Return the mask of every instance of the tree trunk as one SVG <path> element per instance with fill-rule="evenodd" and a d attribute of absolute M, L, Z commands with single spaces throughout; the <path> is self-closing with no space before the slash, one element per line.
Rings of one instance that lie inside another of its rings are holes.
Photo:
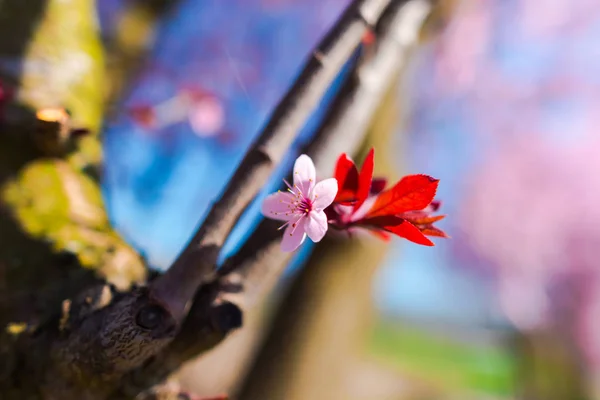
<path fill-rule="evenodd" d="M 110 296 L 110 289 L 102 285 L 107 282 L 122 290 L 145 280 L 146 269 L 140 257 L 111 228 L 102 201 L 97 172 L 101 159 L 101 147 L 98 134 L 104 107 L 104 63 L 96 25 L 95 4 L 92 0 L 65 1 L 55 0 L 5 0 L 0 3 L 0 84 L 3 93 L 12 92 L 11 98 L 0 102 L 0 276 L 0 397 L 25 399 L 42 397 L 45 383 L 43 378 L 47 352 L 32 344 L 31 339 L 42 326 L 55 323 L 59 330 L 68 328 L 72 318 L 92 310 L 95 302 L 104 303 Z M 86 294 L 79 293 L 86 287 L 97 287 Z M 36 112 L 44 109 L 48 110 L 37 119 Z M 70 116 L 61 112 L 62 108 L 68 110 Z"/>

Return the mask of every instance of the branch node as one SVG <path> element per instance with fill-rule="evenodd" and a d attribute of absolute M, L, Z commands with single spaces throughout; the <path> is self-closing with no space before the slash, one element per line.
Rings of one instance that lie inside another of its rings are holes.
<path fill-rule="evenodd" d="M 322 66 L 324 66 L 326 61 L 326 57 L 324 53 L 322 51 L 318 50 L 317 50 L 313 52 L 313 58 Z"/>
<path fill-rule="evenodd" d="M 275 163 L 275 159 L 272 155 L 270 151 L 269 146 L 265 145 L 260 145 L 253 149 L 254 156 L 256 157 L 258 163 L 270 164 L 274 164 Z"/>

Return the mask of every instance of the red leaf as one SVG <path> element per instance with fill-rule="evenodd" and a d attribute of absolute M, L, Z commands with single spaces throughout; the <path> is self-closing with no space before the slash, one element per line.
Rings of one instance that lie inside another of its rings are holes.
<path fill-rule="evenodd" d="M 379 228 L 397 235 L 415 243 L 428 246 L 434 246 L 434 243 L 429 240 L 420 230 L 405 219 L 395 216 L 382 216 L 380 217 L 371 218 L 361 221 L 361 224 L 368 225 Z"/>
<path fill-rule="evenodd" d="M 430 240 L 416 227 L 409 222 L 405 220 L 403 222 L 395 226 L 387 227 L 384 229 L 406 239 L 415 243 L 427 246 L 434 246 L 434 243 Z"/>
<path fill-rule="evenodd" d="M 439 180 L 426 175 L 412 175 L 402 178 L 396 185 L 380 194 L 366 216 L 368 218 L 380 216 L 395 215 L 414 210 L 421 210 L 428 206 L 432 201 L 436 192 Z"/>
<path fill-rule="evenodd" d="M 424 227 L 426 228 L 421 229 L 421 231 L 424 235 L 438 237 L 446 238 L 450 238 L 446 233 L 439 229 L 435 227 L 431 226 Z"/>
<path fill-rule="evenodd" d="M 373 178 L 371 184 L 370 194 L 372 195 L 376 195 L 383 191 L 384 190 L 386 185 L 387 185 L 387 179 L 385 178 Z"/>
<path fill-rule="evenodd" d="M 359 208 L 365 201 L 368 197 L 370 192 L 374 166 L 374 150 L 375 149 L 371 148 L 364 161 L 362 165 L 360 173 L 358 179 L 358 189 L 356 195 L 357 201 L 354 207 L 355 210 Z"/>
<path fill-rule="evenodd" d="M 428 215 L 420 215 L 410 216 L 405 214 L 401 216 L 406 219 L 410 222 L 415 225 L 430 225 L 441 220 L 445 218 L 445 215 L 430 216 Z"/>
<path fill-rule="evenodd" d="M 334 176 L 338 183 L 338 192 L 334 201 L 341 204 L 354 202 L 356 199 L 356 193 L 358 189 L 358 181 L 359 175 L 356 167 L 353 161 L 344 153 L 339 158 L 336 164 Z"/>
<path fill-rule="evenodd" d="M 359 225 L 365 225 L 374 226 L 382 228 L 385 226 L 391 226 L 399 224 L 405 219 L 395 215 L 390 215 L 388 216 L 382 216 L 370 218 L 363 219 L 359 221 Z"/>
<path fill-rule="evenodd" d="M 437 200 L 433 200 L 435 201 L 432 201 L 430 205 L 429 205 L 431 213 L 432 212 L 436 212 L 441 206 L 441 201 Z"/>

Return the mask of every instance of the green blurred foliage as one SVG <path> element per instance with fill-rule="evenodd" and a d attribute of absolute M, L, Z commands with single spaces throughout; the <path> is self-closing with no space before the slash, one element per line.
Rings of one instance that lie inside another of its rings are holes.
<path fill-rule="evenodd" d="M 516 363 L 506 348 L 500 345 L 462 342 L 425 329 L 390 321 L 382 321 L 375 326 L 369 344 L 369 350 L 376 358 L 400 370 L 409 377 L 431 386 L 443 392 L 453 393 L 457 391 L 468 393 L 478 392 L 502 397 L 514 395 Z"/>

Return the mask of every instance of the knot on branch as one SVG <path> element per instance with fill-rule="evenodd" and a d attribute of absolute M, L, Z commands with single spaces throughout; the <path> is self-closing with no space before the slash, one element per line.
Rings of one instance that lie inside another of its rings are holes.
<path fill-rule="evenodd" d="M 92 382 L 109 385 L 116 382 L 124 374 L 158 353 L 176 336 L 178 325 L 166 308 L 152 298 L 146 288 L 139 288 L 116 299 L 110 304 L 89 315 L 78 324 L 74 323 L 69 329 L 61 332 L 53 344 L 50 358 L 57 367 L 63 380 L 76 384 L 88 385 Z"/>
<path fill-rule="evenodd" d="M 213 307 L 210 312 L 213 325 L 218 332 L 228 333 L 233 330 L 240 328 L 243 322 L 243 315 L 241 309 L 236 305 L 230 302 L 223 302 L 222 304 L 218 304 Z"/>

